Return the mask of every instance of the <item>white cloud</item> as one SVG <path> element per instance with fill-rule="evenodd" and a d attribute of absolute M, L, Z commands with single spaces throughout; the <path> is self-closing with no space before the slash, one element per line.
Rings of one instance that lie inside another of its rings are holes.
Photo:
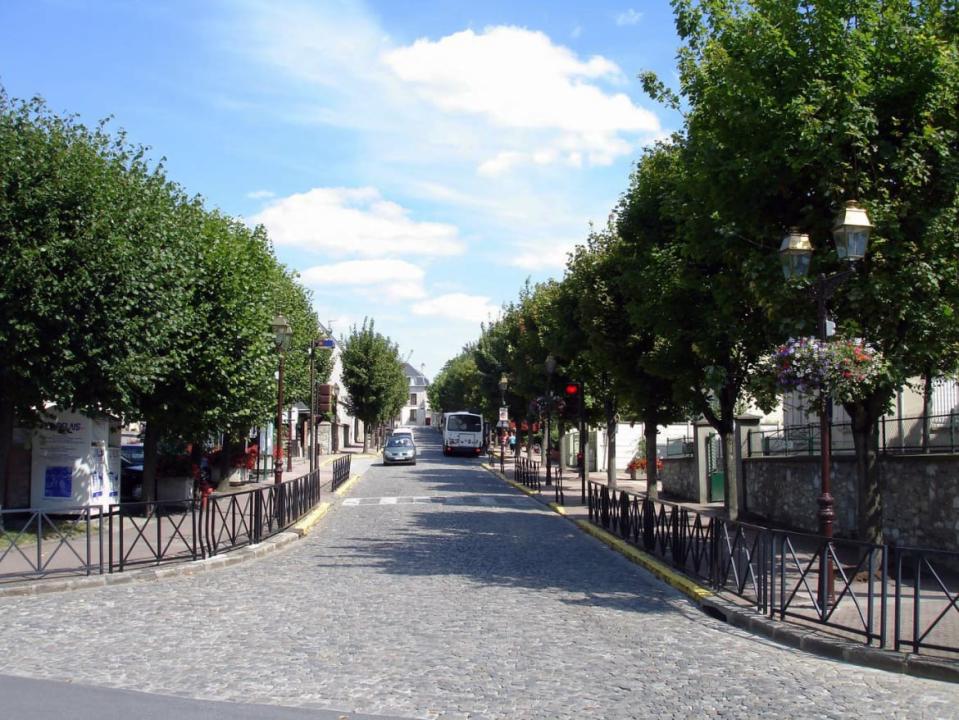
<path fill-rule="evenodd" d="M 417 90 L 419 95 L 449 115 L 479 118 L 496 128 L 512 130 L 514 135 L 501 138 L 501 144 L 513 140 L 515 145 L 532 149 L 524 157 L 516 147 L 501 148 L 479 166 L 481 174 L 497 174 L 522 161 L 552 150 L 559 160 L 577 152 L 594 164 L 605 164 L 633 150 L 633 143 L 625 137 L 660 133 L 660 123 L 654 114 L 635 105 L 626 94 L 606 92 L 598 83 L 623 83 L 623 73 L 616 64 L 599 55 L 583 60 L 567 48 L 554 44 L 546 34 L 515 27 L 500 26 L 485 29 L 480 35 L 469 29 L 433 41 L 421 38 L 411 45 L 384 52 L 382 57 L 398 78 Z"/>
<path fill-rule="evenodd" d="M 301 279 L 306 285 L 319 290 L 351 288 L 356 292 L 372 300 L 382 300 L 391 301 L 420 299 L 427 296 L 423 287 L 424 271 L 421 267 L 403 260 L 391 259 L 377 259 L 375 260 L 355 260 L 310 267 L 300 272 Z"/>
<path fill-rule="evenodd" d="M 637 24 L 643 19 L 643 13 L 635 11 L 635 10 L 631 8 L 617 15 L 615 22 L 619 26 L 628 26 Z"/>
<path fill-rule="evenodd" d="M 498 315 L 500 308 L 492 304 L 488 297 L 461 293 L 449 293 L 427 300 L 412 304 L 411 310 L 415 315 L 426 316 L 436 316 L 454 320 L 460 320 L 470 322 L 481 322 L 494 318 Z"/>
<path fill-rule="evenodd" d="M 250 219 L 251 223 L 264 224 L 276 246 L 293 247 L 336 255 L 356 255 L 375 257 L 392 254 L 435 256 L 457 255 L 465 252 L 465 244 L 459 239 L 458 228 L 449 224 L 411 220 L 409 211 L 398 204 L 383 198 L 374 187 L 358 188 L 318 188 L 276 200 Z"/>
<path fill-rule="evenodd" d="M 578 242 L 574 240 L 564 240 L 548 239 L 539 241 L 526 241 L 519 244 L 518 251 L 509 256 L 507 264 L 532 271 L 553 271 L 565 268 L 568 254 Z"/>
<path fill-rule="evenodd" d="M 246 193 L 247 198 L 256 200 L 259 199 L 269 199 L 275 197 L 275 193 L 269 190 L 257 190 Z"/>

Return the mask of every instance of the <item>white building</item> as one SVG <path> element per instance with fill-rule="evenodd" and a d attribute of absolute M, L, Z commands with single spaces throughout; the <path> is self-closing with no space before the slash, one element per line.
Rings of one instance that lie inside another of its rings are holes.
<path fill-rule="evenodd" d="M 394 423 L 398 426 L 413 426 L 424 427 L 432 424 L 432 416 L 427 395 L 427 389 L 429 385 L 429 381 L 425 374 L 425 366 L 421 365 L 419 371 L 408 363 L 404 363 L 403 369 L 409 384 L 409 394 L 406 405 L 402 408 Z"/>

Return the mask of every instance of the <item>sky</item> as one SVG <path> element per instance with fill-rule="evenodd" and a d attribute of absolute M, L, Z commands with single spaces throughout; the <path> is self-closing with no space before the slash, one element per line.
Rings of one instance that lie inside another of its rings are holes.
<path fill-rule="evenodd" d="M 677 39 L 667 0 L 500 2 L 377 0 L 0 0 L 0 83 L 13 98 L 43 97 L 54 112 L 75 114 L 88 124 L 106 118 L 166 165 L 168 176 L 214 208 L 267 228 L 280 261 L 296 271 L 311 292 L 319 319 L 339 337 L 367 317 L 399 346 L 401 355 L 431 378 L 517 296 L 525 281 L 562 277 L 567 253 L 608 219 L 644 146 L 676 130 L 682 119 L 646 98 L 636 75 L 650 69 L 675 88 Z"/>

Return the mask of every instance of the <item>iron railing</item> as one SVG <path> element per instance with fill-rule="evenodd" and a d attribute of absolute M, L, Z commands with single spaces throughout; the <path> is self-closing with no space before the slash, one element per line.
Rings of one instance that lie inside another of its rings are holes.
<path fill-rule="evenodd" d="M 895 614 L 895 648 L 903 646 L 916 653 L 925 650 L 959 653 L 956 634 L 949 630 L 959 619 L 959 553 L 887 546 L 772 529 L 746 523 L 728 521 L 718 515 L 608 487 L 601 483 L 589 482 L 588 507 L 590 521 L 667 562 L 710 587 L 742 597 L 754 610 L 773 618 L 829 628 L 885 648 L 889 641 L 888 616 L 891 609 Z M 889 559 L 895 556 L 895 578 L 890 580 Z"/>
<path fill-rule="evenodd" d="M 89 575 L 104 573 L 103 541 L 105 512 L 98 507 L 83 507 L 67 508 L 59 514 L 36 509 L 22 510 L 0 510 L 0 582 L 11 579 L 19 579 L 25 576 Z"/>
<path fill-rule="evenodd" d="M 529 488 L 539 490 L 540 488 L 540 478 L 539 473 L 540 463 L 519 455 L 514 462 L 514 481 L 520 483 Z"/>
<path fill-rule="evenodd" d="M 879 452 L 886 454 L 954 454 L 959 452 L 959 413 L 933 415 L 925 416 L 897 417 L 885 416 L 879 420 Z M 770 430 L 749 430 L 747 434 L 747 453 L 749 457 L 796 455 L 814 455 L 820 453 L 820 429 L 817 423 Z M 834 423 L 830 425 L 831 449 L 832 454 L 851 454 L 855 453 L 851 423 Z M 927 441 L 923 441 L 923 426 L 928 425 Z"/>
<path fill-rule="evenodd" d="M 689 457 L 693 455 L 695 450 L 695 444 L 693 438 L 687 436 L 680 438 L 668 438 L 666 441 L 664 457 Z"/>
<path fill-rule="evenodd" d="M 0 526 L 6 529 L 0 536 L 0 582 L 121 572 L 138 567 L 205 558 L 239 547 L 258 543 L 292 525 L 320 502 L 320 470 L 279 484 L 231 494 L 212 495 L 199 499 L 114 504 L 105 509 L 94 507 L 65 508 L 54 513 L 40 510 L 3 510 Z M 349 456 L 333 472 L 349 475 Z"/>
<path fill-rule="evenodd" d="M 336 490 L 350 478 L 351 468 L 351 455 L 348 454 L 333 462 L 332 469 L 331 490 Z"/>
<path fill-rule="evenodd" d="M 955 574 L 959 567 L 959 553 L 898 546 L 895 550 L 895 646 L 897 650 L 905 646 L 914 653 L 919 653 L 923 648 L 943 651 L 956 651 L 955 628 L 959 620 L 959 590 L 956 586 Z"/>

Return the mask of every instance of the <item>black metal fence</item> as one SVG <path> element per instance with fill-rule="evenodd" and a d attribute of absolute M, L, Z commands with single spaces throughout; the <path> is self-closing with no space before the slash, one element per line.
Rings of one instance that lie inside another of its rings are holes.
<path fill-rule="evenodd" d="M 892 455 L 929 453 L 934 454 L 954 454 L 959 452 L 959 414 L 951 413 L 925 416 L 897 417 L 884 417 L 879 420 L 879 452 Z M 793 455 L 811 455 L 820 453 L 820 429 L 818 423 L 795 426 L 773 430 L 749 430 L 747 434 L 747 453 L 749 457 Z M 855 453 L 851 423 L 832 423 L 830 427 L 831 449 L 832 454 L 851 454 Z"/>
<path fill-rule="evenodd" d="M 531 489 L 539 490 L 541 485 L 539 473 L 540 463 L 521 456 L 515 457 L 514 468 L 514 480 Z"/>
<path fill-rule="evenodd" d="M 231 494 L 213 495 L 199 499 L 112 504 L 109 508 L 81 507 L 64 509 L 54 513 L 37 510 L 4 510 L 0 515 L 0 582 L 118 572 L 137 567 L 206 558 L 239 547 L 258 543 L 292 525 L 320 502 L 320 470 L 282 483 Z M 349 473 L 349 456 L 338 471 Z"/>
<path fill-rule="evenodd" d="M 778 530 L 732 521 L 674 503 L 655 500 L 590 481 L 588 493 L 589 519 L 595 524 L 658 557 L 714 589 L 729 592 L 747 601 L 757 612 L 810 625 L 823 626 L 885 648 L 889 641 L 888 615 L 891 609 L 895 614 L 894 644 L 917 653 L 924 649 L 959 653 L 959 641 L 954 629 L 959 620 L 959 581 L 954 571 L 959 565 L 959 553 L 894 547 Z M 890 559 L 895 558 L 895 578 L 889 578 Z"/>
<path fill-rule="evenodd" d="M 351 468 L 351 455 L 348 454 L 343 457 L 335 461 L 332 466 L 332 471 L 331 490 L 335 490 L 338 488 L 350 478 Z"/>

